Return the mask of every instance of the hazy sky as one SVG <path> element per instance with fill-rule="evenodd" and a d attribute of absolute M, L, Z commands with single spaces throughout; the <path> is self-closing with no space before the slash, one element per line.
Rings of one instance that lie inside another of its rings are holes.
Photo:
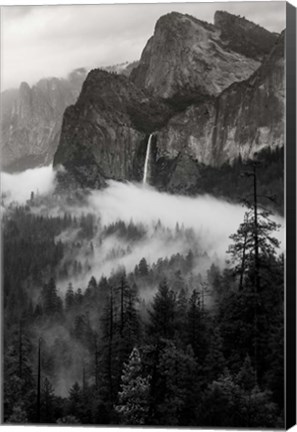
<path fill-rule="evenodd" d="M 75 68 L 84 66 L 88 68 L 100 66 L 105 66 L 139 59 L 142 51 L 148 39 L 153 33 L 156 20 L 162 15 L 172 11 L 190 14 L 198 18 L 212 23 L 215 10 L 225 10 L 244 17 L 272 31 L 280 32 L 285 26 L 285 2 L 241 2 L 206 3 L 142 4 L 96 5 L 52 6 L 11 6 L 1 8 L 2 12 L 2 89 L 18 86 L 22 80 L 32 84 L 42 77 L 55 76 L 64 76 Z"/>

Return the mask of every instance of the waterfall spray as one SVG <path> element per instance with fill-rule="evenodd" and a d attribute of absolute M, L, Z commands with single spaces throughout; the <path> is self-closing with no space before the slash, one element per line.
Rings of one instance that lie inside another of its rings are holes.
<path fill-rule="evenodd" d="M 144 167 L 143 180 L 143 184 L 147 184 L 147 179 L 149 163 L 150 152 L 151 142 L 153 134 L 150 134 L 147 145 L 146 155 Z"/>

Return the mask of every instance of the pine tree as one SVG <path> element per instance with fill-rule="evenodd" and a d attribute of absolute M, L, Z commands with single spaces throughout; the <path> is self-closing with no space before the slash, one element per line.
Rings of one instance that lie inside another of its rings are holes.
<path fill-rule="evenodd" d="M 140 331 L 139 319 L 135 304 L 137 299 L 136 294 L 135 287 L 130 287 L 124 270 L 112 279 L 110 283 L 116 287 L 112 289 L 113 296 L 112 303 L 107 308 L 113 307 L 113 320 L 112 325 L 113 329 L 112 340 L 108 337 L 104 338 L 108 341 L 108 348 L 106 352 L 110 352 L 110 347 L 112 352 L 112 378 L 114 395 L 118 392 L 120 384 L 123 363 L 127 361 L 132 349 L 138 342 Z M 107 318 L 107 322 L 111 323 L 111 320 Z M 106 328 L 108 333 L 109 328 Z"/>
<path fill-rule="evenodd" d="M 142 277 L 144 277 L 148 276 L 148 266 L 147 262 L 145 258 L 142 258 L 139 263 L 138 268 L 139 275 Z"/>
<path fill-rule="evenodd" d="M 254 205 L 249 205 L 249 209 L 245 212 L 244 221 L 239 227 L 236 233 L 230 236 L 233 241 L 227 252 L 231 255 L 231 261 L 235 264 L 234 271 L 240 274 L 240 283 L 239 288 L 243 289 L 243 277 L 248 272 L 250 279 L 252 274 L 252 281 L 254 285 L 254 290 L 259 293 L 261 285 L 261 277 L 260 270 L 265 264 L 265 258 L 276 255 L 276 251 L 279 246 L 279 241 L 273 235 L 281 226 L 270 219 L 271 212 L 265 209 L 256 211 Z"/>
<path fill-rule="evenodd" d="M 115 334 L 116 336 L 115 323 L 114 298 L 113 288 L 109 283 L 106 287 L 109 293 L 106 299 L 105 307 L 101 318 L 102 326 L 102 352 L 101 365 L 100 365 L 102 373 L 102 392 L 107 406 L 107 410 L 111 411 L 114 403 L 115 393 L 115 354 L 114 356 L 115 348 Z"/>
<path fill-rule="evenodd" d="M 136 345 L 139 341 L 140 335 L 140 322 L 139 313 L 136 308 L 136 303 L 138 300 L 136 293 L 137 289 L 135 285 L 129 288 L 129 292 L 127 294 L 126 305 L 124 315 L 124 323 L 123 336 L 125 343 L 126 347 L 129 348 L 129 352 L 131 351 L 132 347 Z"/>
<path fill-rule="evenodd" d="M 6 423 L 15 424 L 20 424 L 22 425 L 28 423 L 28 420 L 26 412 L 24 410 L 21 405 L 17 405 L 13 407 L 12 413 L 9 417 Z"/>
<path fill-rule="evenodd" d="M 185 288 L 182 288 L 179 292 L 177 296 L 176 305 L 176 325 L 177 337 L 181 342 L 185 342 L 187 339 L 187 319 L 188 305 L 187 292 Z"/>
<path fill-rule="evenodd" d="M 253 232 L 253 223 L 250 212 L 246 212 L 244 217 L 244 221 L 239 227 L 236 233 L 230 236 L 234 243 L 235 244 L 230 245 L 228 251 L 227 251 L 231 256 L 232 263 L 236 266 L 232 269 L 235 274 L 239 274 L 239 290 L 243 289 L 244 278 L 250 267 L 251 263 L 252 255 L 250 252 L 250 250 L 254 243 L 253 238 L 250 234 Z"/>
<path fill-rule="evenodd" d="M 125 324 L 125 316 L 126 308 L 127 298 L 129 294 L 130 288 L 128 284 L 125 272 L 123 272 L 123 273 L 120 277 L 120 282 L 118 290 L 119 296 L 119 305 L 120 309 L 119 324 L 119 328 L 120 336 L 123 337 L 124 328 Z"/>
<path fill-rule="evenodd" d="M 187 315 L 186 329 L 187 335 L 187 343 L 191 345 L 193 349 L 195 355 L 198 360 L 199 358 L 199 364 L 203 364 L 207 351 L 208 344 L 207 319 L 206 320 L 207 314 L 203 309 L 202 311 L 201 296 L 199 292 L 194 289 L 191 296 L 189 300 L 189 305 Z"/>
<path fill-rule="evenodd" d="M 266 311 L 266 303 L 274 294 L 275 290 L 267 287 L 270 285 L 275 286 L 275 281 L 271 278 L 272 274 L 276 272 L 275 265 L 277 261 L 276 255 L 276 251 L 279 246 L 279 241 L 273 237 L 273 233 L 279 229 L 279 225 L 270 219 L 271 212 L 264 209 L 260 211 L 257 203 L 256 174 L 254 167 L 254 202 L 248 205 L 249 208 L 245 215 L 245 220 L 240 226 L 236 234 L 230 236 L 233 241 L 228 250 L 231 255 L 234 273 L 239 272 L 240 276 L 239 283 L 239 289 L 242 294 L 232 293 L 233 298 L 237 303 L 236 308 L 241 321 L 247 320 L 248 322 L 244 329 L 248 331 L 244 337 L 246 341 L 246 350 L 252 358 L 258 381 L 263 375 L 263 355 L 262 351 L 266 345 L 263 342 L 263 335 L 267 334 L 267 327 L 266 322 L 271 311 Z M 238 306 L 240 302 L 244 309 L 240 311 Z M 249 327 L 252 322 L 252 328 Z"/>
<path fill-rule="evenodd" d="M 54 278 L 51 278 L 48 283 L 44 287 L 42 293 L 43 305 L 43 309 L 44 313 L 50 316 L 53 315 L 57 315 L 61 314 L 63 309 L 62 302 L 61 298 L 58 296 L 57 291 L 56 284 Z"/>
<path fill-rule="evenodd" d="M 252 365 L 250 357 L 247 356 L 240 370 L 235 379 L 235 380 L 240 386 L 242 390 L 242 424 L 248 427 L 272 427 L 283 426 L 280 419 L 277 418 L 277 407 L 271 400 L 271 394 L 268 390 L 261 391 L 256 381 L 256 375 L 255 370 Z"/>
<path fill-rule="evenodd" d="M 223 343 L 219 328 L 215 326 L 210 332 L 210 340 L 207 354 L 205 360 L 205 369 L 207 376 L 208 382 L 211 382 L 219 377 L 223 373 L 226 363 L 223 353 Z"/>
<path fill-rule="evenodd" d="M 142 365 L 140 355 L 138 349 L 134 348 L 129 358 L 128 362 L 124 364 L 121 387 L 121 390 L 118 395 L 118 399 L 119 401 L 115 408 L 119 415 L 121 420 L 121 424 L 130 425 L 141 425 L 145 424 L 149 409 L 148 396 L 149 398 L 150 377 L 142 377 Z"/>
<path fill-rule="evenodd" d="M 243 424 L 241 414 L 242 391 L 239 385 L 235 383 L 234 379 L 227 368 L 222 375 L 216 380 L 209 384 L 203 396 L 199 409 L 199 422 L 204 425 L 210 427 L 243 427 Z"/>
<path fill-rule="evenodd" d="M 256 383 L 255 377 L 256 377 L 255 371 L 248 356 L 247 356 L 238 374 L 233 377 L 227 368 L 220 377 L 209 385 L 203 396 L 199 411 L 199 421 L 206 426 L 217 427 L 234 427 L 261 428 L 280 427 L 282 424 L 277 415 L 276 405 L 271 400 L 271 394 L 267 391 L 262 391 Z"/>
<path fill-rule="evenodd" d="M 252 366 L 251 360 L 249 355 L 247 355 L 244 361 L 243 365 L 238 374 L 236 378 L 236 382 L 246 391 L 251 391 L 256 385 L 256 377 L 254 368 Z"/>
<path fill-rule="evenodd" d="M 41 393 L 41 423 L 55 423 L 55 399 L 54 390 L 48 378 L 45 378 L 42 386 Z"/>
<path fill-rule="evenodd" d="M 35 390 L 34 385 L 34 379 L 32 369 L 32 345 L 28 337 L 25 333 L 25 330 L 22 326 L 20 334 L 20 329 L 12 335 L 10 343 L 5 349 L 3 375 L 4 387 L 4 422 L 13 414 L 14 407 L 21 408 L 21 412 L 25 412 L 28 421 L 34 421 L 34 394 Z M 19 409 L 15 412 L 19 414 Z"/>
<path fill-rule="evenodd" d="M 65 299 L 65 306 L 67 311 L 71 310 L 75 304 L 75 300 L 74 293 L 73 289 L 72 284 L 73 283 L 69 282 L 68 288 L 66 292 Z"/>
<path fill-rule="evenodd" d="M 85 296 L 91 299 L 95 297 L 96 295 L 97 288 L 97 284 L 96 279 L 92 276 L 88 284 L 88 286 L 85 293 Z"/>
<path fill-rule="evenodd" d="M 149 314 L 150 315 L 149 334 L 157 338 L 162 338 L 169 339 L 173 337 L 175 330 L 175 316 L 176 310 L 175 297 L 173 292 L 168 288 L 167 282 L 168 281 L 164 280 L 160 283 L 158 292 L 155 296 L 152 305 L 152 309 Z"/>
<path fill-rule="evenodd" d="M 68 415 L 73 416 L 79 420 L 81 422 L 84 414 L 84 410 L 83 395 L 82 390 L 78 383 L 76 381 L 69 391 L 68 406 Z"/>
<path fill-rule="evenodd" d="M 78 288 L 75 294 L 74 293 L 75 303 L 77 306 L 81 306 L 83 302 L 83 296 L 81 288 Z"/>
<path fill-rule="evenodd" d="M 185 351 L 179 348 L 171 341 L 166 341 L 163 347 L 161 348 L 157 365 L 157 381 L 154 390 L 154 394 L 151 395 L 154 404 L 153 417 L 154 423 L 161 425 L 183 426 L 195 424 L 195 396 L 197 393 L 197 363 L 190 347 Z"/>

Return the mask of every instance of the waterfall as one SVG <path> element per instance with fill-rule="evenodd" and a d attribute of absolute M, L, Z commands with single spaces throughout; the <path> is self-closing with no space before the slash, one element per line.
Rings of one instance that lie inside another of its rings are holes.
<path fill-rule="evenodd" d="M 143 184 L 145 184 L 147 183 L 147 179 L 149 163 L 150 152 L 151 142 L 153 134 L 150 134 L 147 145 L 146 155 L 144 167 L 143 180 Z"/>

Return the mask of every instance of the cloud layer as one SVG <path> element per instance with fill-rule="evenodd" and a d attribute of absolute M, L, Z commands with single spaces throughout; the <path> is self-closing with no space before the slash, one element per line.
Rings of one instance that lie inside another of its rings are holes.
<path fill-rule="evenodd" d="M 30 169 L 18 174 L 10 174 L 2 172 L 1 175 L 1 193 L 7 196 L 5 200 L 7 202 L 16 201 L 21 204 L 24 204 L 30 197 L 31 192 L 43 194 L 47 194 L 53 191 L 54 189 L 55 174 L 51 166 L 34 169 Z"/>
<path fill-rule="evenodd" d="M 243 219 L 245 210 L 241 205 L 231 203 L 206 195 L 191 197 L 168 194 L 159 192 L 153 188 L 142 184 L 124 183 L 110 181 L 106 189 L 92 191 L 83 204 L 72 204 L 72 206 L 52 195 L 55 184 L 55 177 L 51 166 L 26 171 L 18 175 L 2 174 L 1 179 L 2 192 L 10 195 L 4 201 L 5 206 L 14 200 L 22 204 L 30 198 L 31 191 L 47 196 L 31 208 L 33 212 L 46 216 L 63 215 L 66 211 L 79 219 L 82 215 L 93 214 L 96 228 L 92 240 L 94 251 L 90 254 L 90 239 L 82 239 L 77 227 L 62 232 L 56 239 L 69 245 L 69 257 L 66 253 L 66 258 L 71 261 L 80 261 L 85 270 L 74 280 L 77 286 L 85 287 L 93 274 L 98 279 L 103 275 L 108 276 L 122 266 L 131 272 L 143 256 L 150 264 L 156 263 L 159 258 L 168 258 L 177 253 L 185 256 L 191 248 L 199 258 L 196 271 L 203 274 L 212 262 L 224 266 L 227 257 L 226 252 L 231 241 L 229 236 L 236 231 Z M 132 220 L 135 225 L 143 227 L 144 236 L 138 241 L 131 240 L 119 237 L 116 231 L 105 236 L 105 227 L 122 220 L 128 226 Z M 281 250 L 284 248 L 284 219 L 274 215 L 273 220 L 282 225 L 281 230 L 274 235 L 282 242 Z M 60 280 L 57 285 L 62 292 L 67 289 L 69 280 Z M 73 244 L 80 244 L 79 248 L 73 248 Z"/>
<path fill-rule="evenodd" d="M 285 2 L 225 2 L 223 3 L 186 3 L 164 4 L 145 4 L 36 6 L 2 7 L 2 89 L 18 86 L 22 80 L 32 84 L 41 78 L 49 76 L 64 76 L 74 68 L 83 66 L 88 67 L 105 66 L 139 59 L 142 51 L 148 39 L 153 33 L 155 23 L 160 16 L 174 10 L 183 13 L 187 13 L 212 23 L 215 10 L 223 9 L 235 14 L 243 16 L 263 26 L 272 31 L 280 32 L 285 26 Z"/>

